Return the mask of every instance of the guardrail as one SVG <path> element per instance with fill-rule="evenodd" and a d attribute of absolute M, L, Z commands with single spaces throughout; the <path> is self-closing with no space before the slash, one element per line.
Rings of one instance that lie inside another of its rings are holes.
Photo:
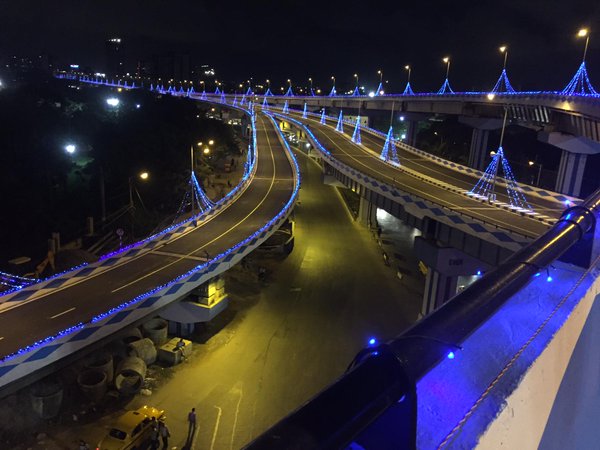
<path fill-rule="evenodd" d="M 443 360 L 454 357 L 464 341 L 484 324 L 515 294 L 521 290 L 553 262 L 584 238 L 589 250 L 594 246 L 587 234 L 595 230 L 600 209 L 600 188 L 580 205 L 567 209 L 557 223 L 535 241 L 524 248 L 431 314 L 395 338 L 379 346 L 368 347 L 358 354 L 349 371 L 329 387 L 249 444 L 246 449 L 343 448 L 378 419 L 389 409 L 395 408 L 395 421 L 377 432 L 386 434 L 384 440 L 389 448 L 416 448 L 417 422 L 416 383 Z M 597 262 L 597 255 L 592 255 L 589 261 Z"/>

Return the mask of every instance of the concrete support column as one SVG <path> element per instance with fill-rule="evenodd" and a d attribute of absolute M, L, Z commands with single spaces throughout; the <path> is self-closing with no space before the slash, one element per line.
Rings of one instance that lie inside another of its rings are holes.
<path fill-rule="evenodd" d="M 361 196 L 360 199 L 358 215 L 358 219 L 360 223 L 368 227 L 372 225 L 374 226 L 376 222 L 376 212 L 377 208 L 368 200 Z"/>
<path fill-rule="evenodd" d="M 405 120 L 406 126 L 407 126 L 406 131 L 406 137 L 405 141 L 408 146 L 416 147 L 416 142 L 418 130 L 419 120 Z"/>
<path fill-rule="evenodd" d="M 449 299 L 456 295 L 458 276 L 445 275 L 438 271 L 429 267 L 426 277 L 424 294 L 421 312 L 421 316 L 425 316 L 434 311 Z"/>
<path fill-rule="evenodd" d="M 485 170 L 485 162 L 488 152 L 488 146 L 489 130 L 485 130 L 477 128 L 474 128 L 472 132 L 472 136 L 469 154 L 468 166 L 478 170 Z"/>
<path fill-rule="evenodd" d="M 486 158 L 490 150 L 488 143 L 489 131 L 494 130 L 502 129 L 502 119 L 492 118 L 471 117 L 461 116 L 458 121 L 473 128 L 472 138 L 469 155 L 469 166 L 478 170 L 484 170 Z"/>
<path fill-rule="evenodd" d="M 452 247 L 441 247 L 436 241 L 419 236 L 414 239 L 415 254 L 420 261 L 419 265 L 427 267 L 426 281 L 421 311 L 421 316 L 425 316 L 438 308 L 455 295 L 458 289 L 467 286 L 485 271 L 489 270 L 490 266 Z"/>
<path fill-rule="evenodd" d="M 578 137 L 557 132 L 547 132 L 543 131 L 538 134 L 538 140 L 563 149 L 556 183 L 554 189 L 558 192 L 578 197 L 580 193 L 587 156 L 588 155 L 600 153 L 600 143 L 588 139 L 583 137 Z"/>
<path fill-rule="evenodd" d="M 563 150 L 561 156 L 560 164 L 555 186 L 555 190 L 558 192 L 578 197 L 580 193 L 587 156 L 586 154 L 572 153 L 566 150 Z"/>

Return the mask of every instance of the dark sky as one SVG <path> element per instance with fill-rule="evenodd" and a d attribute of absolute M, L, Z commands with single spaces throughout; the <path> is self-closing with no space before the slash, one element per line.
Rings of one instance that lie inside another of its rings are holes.
<path fill-rule="evenodd" d="M 330 75 L 336 75 L 340 87 L 352 85 L 352 74 L 358 72 L 365 84 L 375 86 L 378 78 L 376 71 L 381 68 L 390 83 L 388 91 L 402 91 L 406 79 L 404 64 L 413 65 L 412 84 L 416 91 L 437 90 L 443 80 L 445 68 L 440 58 L 449 54 L 452 59 L 450 80 L 454 90 L 491 89 L 501 69 L 502 57 L 498 51 L 499 44 L 509 44 L 508 74 L 514 86 L 521 89 L 561 89 L 577 69 L 583 50 L 583 41 L 574 38 L 578 28 L 600 24 L 600 2 L 591 0 L 552 1 L 533 0 L 501 1 L 480 0 L 466 1 L 343 1 L 333 0 L 225 1 L 142 0 L 128 1 L 100 0 L 0 0 L 0 57 L 10 54 L 31 55 L 45 51 L 64 63 L 78 63 L 102 70 L 104 63 L 104 39 L 119 35 L 126 43 L 128 53 L 135 58 L 172 50 L 190 52 L 196 60 L 216 66 L 218 77 L 238 82 L 252 76 L 255 80 L 274 79 L 279 86 L 289 77 L 297 83 L 311 76 L 320 84 L 328 86 Z M 592 82 L 600 88 L 600 28 L 591 35 L 588 65 Z"/>

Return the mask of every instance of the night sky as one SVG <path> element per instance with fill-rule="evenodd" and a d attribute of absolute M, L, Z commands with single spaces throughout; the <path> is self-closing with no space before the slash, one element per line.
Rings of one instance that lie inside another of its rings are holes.
<path fill-rule="evenodd" d="M 491 89 L 501 70 L 502 56 L 497 48 L 503 43 L 509 46 L 508 73 L 514 87 L 521 90 L 534 89 L 555 90 L 564 88 L 581 61 L 584 41 L 575 37 L 579 27 L 600 24 L 600 2 L 590 0 L 552 1 L 531 0 L 509 1 L 361 1 L 313 0 L 247 1 L 199 1 L 29 0 L 12 1 L 0 0 L 0 58 L 12 54 L 32 56 L 45 51 L 59 62 L 87 65 L 100 72 L 104 67 L 104 40 L 117 36 L 123 38 L 129 58 L 146 58 L 155 53 L 178 51 L 190 53 L 196 62 L 210 64 L 216 68 L 218 78 L 238 83 L 252 76 L 256 83 L 270 77 L 278 87 L 289 77 L 296 83 L 305 82 L 310 75 L 318 85 L 329 88 L 331 74 L 336 76 L 339 88 L 352 86 L 352 73 L 359 72 L 362 84 L 374 88 L 378 80 L 377 70 L 382 69 L 389 84 L 387 91 L 401 92 L 406 81 L 405 64 L 413 66 L 411 82 L 415 91 L 438 90 L 446 72 L 441 57 L 451 55 L 450 83 L 455 90 Z M 592 31 L 587 61 L 592 83 L 600 89 L 600 28 Z"/>

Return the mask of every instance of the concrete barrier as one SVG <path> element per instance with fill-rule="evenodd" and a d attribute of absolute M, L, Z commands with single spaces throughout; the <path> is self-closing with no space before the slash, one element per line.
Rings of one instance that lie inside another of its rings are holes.
<path fill-rule="evenodd" d="M 131 343 L 128 346 L 128 355 L 137 357 L 143 360 L 146 365 L 152 364 L 156 361 L 157 355 L 157 351 L 153 341 L 149 338 L 145 338 Z"/>
<path fill-rule="evenodd" d="M 42 419 L 50 419 L 56 417 L 59 413 L 63 398 L 63 389 L 61 384 L 57 381 L 43 381 L 31 387 L 30 394 L 30 398 L 33 410 Z"/>
<path fill-rule="evenodd" d="M 121 361 L 116 370 L 114 383 L 117 390 L 122 394 L 129 395 L 133 395 L 139 392 L 143 385 L 147 367 L 144 361 L 140 358 L 132 356 L 126 358 Z"/>
<path fill-rule="evenodd" d="M 108 384 L 112 383 L 114 376 L 114 366 L 113 359 L 112 355 L 106 352 L 103 352 L 87 358 L 84 362 L 85 367 L 89 369 L 95 369 L 102 370 L 106 375 L 106 383 Z"/>
<path fill-rule="evenodd" d="M 167 340 L 168 330 L 168 323 L 166 320 L 159 318 L 153 318 L 141 326 L 145 335 L 153 341 L 155 345 L 159 346 L 164 344 Z"/>
<path fill-rule="evenodd" d="M 77 382 L 82 392 L 92 401 L 97 403 L 103 398 L 107 391 L 107 374 L 101 369 L 86 369 L 79 374 L 77 378 Z"/>

